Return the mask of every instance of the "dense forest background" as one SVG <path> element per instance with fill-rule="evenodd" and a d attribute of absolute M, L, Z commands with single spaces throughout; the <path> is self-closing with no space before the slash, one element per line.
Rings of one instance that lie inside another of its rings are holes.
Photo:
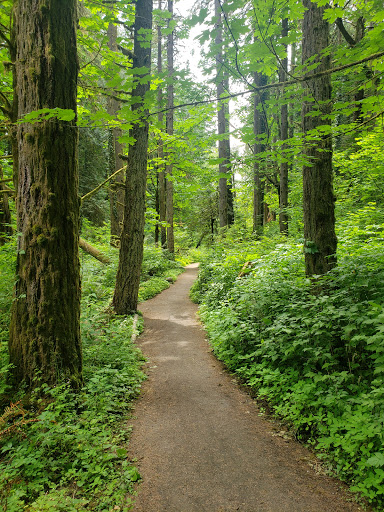
<path fill-rule="evenodd" d="M 0 6 L 0 343 L 0 473 L 0 502 L 4 510 L 126 510 L 138 471 L 126 461 L 128 432 L 120 428 L 143 379 L 141 355 L 130 340 L 142 329 L 137 304 L 168 286 L 187 262 L 201 261 L 201 274 L 192 291 L 215 353 L 293 430 L 296 437 L 317 449 L 328 468 L 381 510 L 383 505 L 384 284 L 383 132 L 384 10 L 381 1 L 303 2 L 271 0 L 198 0 L 186 9 L 183 2 L 141 0 L 137 2 L 100 1 L 4 0 Z M 187 57 L 189 47 L 199 48 L 194 57 Z"/>

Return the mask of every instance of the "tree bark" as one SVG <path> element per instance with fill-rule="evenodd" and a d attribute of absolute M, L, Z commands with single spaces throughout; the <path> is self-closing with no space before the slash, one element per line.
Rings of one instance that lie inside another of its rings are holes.
<path fill-rule="evenodd" d="M 234 215 L 233 200 L 230 176 L 231 170 L 230 149 L 229 126 L 229 110 L 228 103 L 219 102 L 217 115 L 219 142 L 218 140 L 219 172 L 219 224 L 221 228 L 234 223 Z M 225 67 L 224 62 L 222 23 L 221 9 L 219 0 L 215 0 L 215 16 L 216 20 L 215 29 L 216 31 L 215 44 L 218 48 L 216 56 L 216 83 L 217 99 L 229 93 L 229 82 L 228 73 Z M 226 133 L 228 137 L 223 137 Z"/>
<path fill-rule="evenodd" d="M 161 247 L 165 249 L 167 241 L 166 220 L 166 182 L 164 165 L 162 162 L 158 175 L 158 193 L 159 209 L 160 231 L 160 239 Z M 163 70 L 162 63 L 162 35 L 160 23 L 157 28 L 158 39 L 157 58 L 158 72 L 160 76 Z M 158 94 L 157 98 L 159 110 L 158 117 L 158 122 L 161 129 L 163 128 L 164 118 L 162 110 L 163 106 L 163 90 L 160 85 L 158 88 Z M 164 151 L 162 138 L 160 137 L 158 141 L 158 157 L 160 161 L 164 161 Z M 158 9 L 162 11 L 162 0 L 158 0 Z"/>
<path fill-rule="evenodd" d="M 132 111 L 135 115 L 135 121 L 129 135 L 136 141 L 128 149 L 123 230 L 121 236 L 119 260 L 113 303 L 116 314 L 125 315 L 136 311 L 137 307 L 143 251 L 145 215 L 147 166 L 148 134 L 148 112 L 144 103 L 146 94 L 149 90 L 150 82 L 151 49 L 148 39 L 151 35 L 152 25 L 152 0 L 142 0 L 136 3 L 134 34 L 134 50 L 133 69 L 145 68 L 145 73 L 137 75 L 137 80 L 132 91 Z"/>
<path fill-rule="evenodd" d="M 79 320 L 80 310 L 80 274 L 78 253 L 79 229 L 79 212 L 77 154 L 78 133 L 75 121 L 60 121 L 53 118 L 35 124 L 23 123 L 17 126 L 18 162 L 17 220 L 19 236 L 18 241 L 17 276 L 10 328 L 9 352 L 14 386 L 24 383 L 30 388 L 43 382 L 53 385 L 62 380 L 69 382 L 75 389 L 82 385 L 82 361 Z M 59 107 L 76 111 L 76 102 L 78 65 L 76 47 L 76 0 L 46 0 L 42 1 L 18 0 L 14 5 L 16 54 L 15 60 L 16 86 L 19 120 L 25 114 L 39 109 Z"/>
<path fill-rule="evenodd" d="M 279 205 L 280 209 L 279 218 L 279 222 L 280 232 L 287 236 L 288 234 L 288 216 L 287 212 L 288 204 L 288 161 L 283 161 L 280 165 L 280 176 L 279 199 Z M 283 103 L 280 112 L 280 140 L 283 141 L 282 148 L 283 159 L 286 159 L 285 152 L 287 148 L 286 142 L 288 138 L 288 106 L 284 100 L 284 88 L 282 94 Z M 287 77 L 288 63 L 288 55 L 282 60 L 279 75 L 279 82 L 285 82 Z M 282 21 L 282 37 L 288 37 L 288 19 L 284 18 Z M 288 45 L 284 44 L 286 52 Z"/>
<path fill-rule="evenodd" d="M 307 163 L 303 167 L 303 192 L 305 255 L 305 263 L 307 276 L 326 274 L 336 263 L 336 256 L 337 240 L 335 232 L 335 197 L 333 191 L 332 152 L 332 141 L 329 135 L 323 136 L 319 135 L 316 140 L 305 140 L 304 155 Z M 303 37 L 302 52 L 303 66 L 311 59 L 320 64 L 314 72 L 326 71 L 330 66 L 330 56 L 323 53 L 329 44 L 329 23 L 323 19 L 324 8 L 308 0 L 303 0 L 303 4 L 306 9 L 303 22 Z M 331 111 L 331 86 L 330 75 L 324 75 L 305 82 L 304 87 L 304 93 L 306 97 L 310 96 L 313 100 L 304 100 L 302 112 L 303 131 L 304 135 L 322 125 L 330 125 L 329 115 Z M 320 111 L 317 115 L 313 115 L 313 110 Z M 315 73 L 311 71 L 308 75 Z"/>
<path fill-rule="evenodd" d="M 113 188 L 113 183 L 124 183 L 124 171 L 116 175 L 109 189 L 110 215 L 110 223 L 111 245 L 117 245 L 121 232 L 123 222 L 124 208 L 124 188 L 119 186 Z M 124 166 L 123 162 L 119 155 L 123 153 L 123 146 L 119 141 L 123 131 L 119 128 L 109 128 L 108 141 L 109 159 L 109 176 Z M 108 48 L 113 52 L 118 52 L 117 41 L 117 26 L 111 22 L 108 27 Z M 109 97 L 107 109 L 110 116 L 115 116 L 120 108 L 118 100 L 113 97 Z M 111 9 L 115 8 L 112 5 Z"/>
<path fill-rule="evenodd" d="M 173 30 L 168 34 L 167 49 L 167 73 L 168 77 L 167 96 L 166 130 L 169 137 L 174 135 L 174 114 L 173 110 L 174 102 L 174 87 L 173 83 L 174 65 L 174 33 Z M 170 151 L 167 155 L 166 174 L 166 209 L 167 231 L 167 248 L 170 253 L 174 255 L 174 215 L 173 192 L 173 183 L 172 179 L 173 171 L 172 154 Z M 173 19 L 173 0 L 168 0 L 168 10 L 171 15 L 169 19 L 171 22 Z"/>

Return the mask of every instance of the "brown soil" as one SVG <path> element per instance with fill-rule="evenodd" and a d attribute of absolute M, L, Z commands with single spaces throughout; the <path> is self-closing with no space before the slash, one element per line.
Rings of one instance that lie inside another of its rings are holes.
<path fill-rule="evenodd" d="M 139 512 L 355 512 L 364 510 L 353 502 L 345 487 L 339 482 L 315 470 L 320 466 L 311 452 L 278 431 L 277 424 L 261 417 L 257 404 L 224 369 L 211 353 L 202 328 L 196 318 L 197 307 L 188 299 L 188 292 L 197 274 L 197 265 L 189 265 L 174 285 L 156 297 L 141 305 L 145 323 L 145 331 L 137 343 L 148 358 L 149 380 L 144 384 L 142 396 L 136 406 L 130 450 L 130 455 L 136 459 L 143 480 L 138 489 L 138 497 L 133 510 Z"/>

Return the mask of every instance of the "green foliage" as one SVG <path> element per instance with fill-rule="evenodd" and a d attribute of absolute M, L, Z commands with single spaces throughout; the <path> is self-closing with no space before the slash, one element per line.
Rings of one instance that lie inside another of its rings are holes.
<path fill-rule="evenodd" d="M 82 307 L 81 320 L 84 372 L 84 387 L 76 396 L 65 382 L 51 390 L 43 384 L 30 396 L 19 395 L 20 400 L 9 406 L 9 397 L 5 395 L 6 389 L 8 323 L 15 263 L 15 245 L 12 241 L 0 248 L 0 312 L 1 339 L 0 366 L 0 395 L 1 399 L 0 422 L 0 508 L 12 512 L 23 510 L 40 512 L 93 510 L 99 511 L 130 510 L 134 482 L 140 479 L 138 471 L 127 458 L 127 447 L 130 430 L 126 425 L 132 402 L 139 392 L 144 375 L 141 369 L 143 358 L 137 347 L 131 343 L 133 321 L 131 317 L 110 316 L 109 309 L 116 273 L 118 251 L 105 242 L 109 237 L 108 226 L 98 228 L 83 220 L 83 236 L 111 258 L 112 264 L 104 265 L 86 254 L 82 255 Z M 167 257 L 160 249 L 147 247 L 145 251 L 142 276 L 141 299 L 149 298 L 169 285 L 168 279 L 173 281 L 181 270 L 180 264 Z M 141 330 L 143 322 L 139 319 L 137 330 Z"/>
<path fill-rule="evenodd" d="M 162 276 L 167 277 L 168 272 L 170 277 L 175 274 L 171 271 L 176 271 L 177 276 L 181 269 L 180 265 L 172 259 L 171 255 L 159 248 L 152 246 L 146 246 L 145 253 L 142 266 L 142 276 L 143 280 L 147 280 L 154 276 Z"/>
<path fill-rule="evenodd" d="M 83 196 L 97 187 L 105 178 L 105 173 L 108 166 L 106 132 L 99 129 L 90 130 L 85 128 L 80 130 L 79 137 L 79 195 Z M 109 208 L 108 193 L 105 188 L 99 191 L 94 195 L 82 202 L 81 209 L 81 214 L 94 224 L 100 227 L 109 217 Z"/>
<path fill-rule="evenodd" d="M 0 247 L 0 333 L 0 398 L 7 389 L 6 378 L 8 367 L 8 354 L 7 347 L 9 335 L 10 308 L 12 303 L 13 285 L 15 278 L 15 265 L 16 243 L 15 236 L 7 243 Z"/>
<path fill-rule="evenodd" d="M 77 396 L 65 383 L 52 389 L 42 386 L 29 398 L 22 420 L 15 429 L 8 416 L 1 440 L 1 467 L 0 498 L 4 508 L 10 512 L 22 509 L 34 511 L 79 510 L 87 509 L 105 511 L 117 506 L 126 511 L 130 499 L 126 497 L 133 490 L 133 484 L 138 478 L 137 470 L 128 462 L 126 447 L 129 431 L 120 424 L 130 409 L 132 400 L 137 394 L 144 376 L 141 370 L 142 358 L 138 349 L 131 344 L 132 318 L 110 320 L 100 309 L 100 304 L 92 304 L 87 296 L 83 302 L 82 329 L 85 386 Z"/>
<path fill-rule="evenodd" d="M 352 489 L 359 492 L 380 507 L 384 504 L 383 493 L 384 460 L 382 420 L 383 416 L 384 338 L 383 334 L 384 306 L 384 229 L 382 225 L 374 230 L 368 227 L 377 212 L 368 208 L 358 214 L 359 228 L 355 231 L 356 219 L 352 214 L 339 225 L 340 250 L 338 267 L 321 280 L 322 294 L 312 294 L 312 282 L 304 276 L 302 245 L 290 240 L 278 244 L 266 254 L 265 240 L 253 246 L 225 249 L 222 245 L 203 262 L 199 278 L 192 290 L 192 297 L 201 303 L 200 313 L 216 355 L 255 391 L 258 397 L 268 400 L 278 415 L 289 423 L 299 439 L 310 442 L 339 476 L 352 484 Z M 249 265 L 241 270 L 246 261 Z"/>
<path fill-rule="evenodd" d="M 382 128 L 379 127 L 358 138 L 352 148 L 346 151 L 336 153 L 334 160 L 336 175 L 336 184 L 338 192 L 338 198 L 344 208 L 348 208 L 365 205 L 369 202 L 374 202 L 381 206 L 383 205 L 384 189 L 383 174 L 384 176 L 383 149 L 383 144 L 384 138 Z"/>

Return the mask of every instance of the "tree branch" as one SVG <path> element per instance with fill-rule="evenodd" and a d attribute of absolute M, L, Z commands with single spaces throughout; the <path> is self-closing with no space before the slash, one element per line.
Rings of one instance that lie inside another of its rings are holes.
<path fill-rule="evenodd" d="M 114 177 L 119 173 L 126 169 L 126 166 L 123 167 L 115 172 L 110 176 L 103 182 L 100 184 L 94 189 L 83 196 L 81 198 L 81 202 L 82 202 L 87 199 L 88 199 L 93 195 L 97 193 L 100 189 Z"/>
<path fill-rule="evenodd" d="M 219 98 L 215 97 L 210 99 L 176 105 L 171 110 L 189 106 L 197 106 L 197 105 L 213 103 L 218 101 L 222 101 L 252 93 L 277 88 L 283 88 L 288 86 L 295 85 L 298 83 L 305 82 L 330 74 L 338 72 L 379 58 L 384 56 L 384 51 L 382 51 L 371 55 L 355 62 L 347 64 L 302 77 L 298 77 L 293 80 L 282 82 L 278 82 L 261 86 L 254 86 L 253 89 L 248 90 L 237 93 L 227 95 L 227 96 Z M 149 113 L 148 117 L 170 110 L 168 107 L 161 110 Z"/>
<path fill-rule="evenodd" d="M 355 40 L 349 33 L 346 29 L 343 22 L 342 18 L 337 18 L 335 23 L 341 33 L 348 44 L 353 47 L 354 46 L 356 45 L 356 41 Z"/>

